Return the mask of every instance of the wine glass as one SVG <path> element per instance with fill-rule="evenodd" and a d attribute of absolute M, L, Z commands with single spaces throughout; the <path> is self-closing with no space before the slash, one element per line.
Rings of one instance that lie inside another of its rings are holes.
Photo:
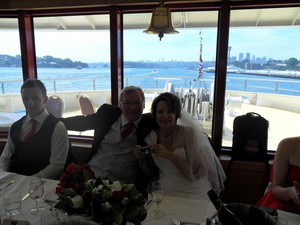
<path fill-rule="evenodd" d="M 157 204 L 157 209 L 153 211 L 152 210 L 151 216 L 156 219 L 161 218 L 164 216 L 164 212 L 159 209 L 159 204 L 163 201 L 165 194 L 165 192 L 162 184 L 158 181 L 153 181 L 151 185 L 151 190 L 150 190 L 152 201 Z"/>
<path fill-rule="evenodd" d="M 32 199 L 36 201 L 35 209 L 34 207 L 31 211 L 32 214 L 37 215 L 42 213 L 45 209 L 38 206 L 38 202 L 41 197 L 42 197 L 44 193 L 44 189 L 42 180 L 40 178 L 34 177 L 35 178 L 31 178 L 29 185 L 29 195 Z"/>

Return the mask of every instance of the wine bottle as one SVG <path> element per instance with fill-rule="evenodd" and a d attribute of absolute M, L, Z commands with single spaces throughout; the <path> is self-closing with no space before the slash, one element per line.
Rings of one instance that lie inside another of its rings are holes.
<path fill-rule="evenodd" d="M 217 211 L 219 220 L 220 221 L 222 225 L 242 225 L 241 221 L 239 219 L 233 212 L 229 210 L 226 206 L 221 200 L 220 198 L 214 190 L 211 190 L 207 193 L 210 199 Z"/>

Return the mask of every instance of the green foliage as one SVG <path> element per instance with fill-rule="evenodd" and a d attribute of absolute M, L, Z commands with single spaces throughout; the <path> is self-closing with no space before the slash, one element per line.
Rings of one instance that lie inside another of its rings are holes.
<path fill-rule="evenodd" d="M 80 61 L 74 61 L 74 62 L 68 58 L 67 59 L 55 58 L 51 56 L 44 56 L 42 57 L 38 57 L 36 58 L 37 62 L 37 66 L 40 68 L 87 68 L 89 67 L 87 63 L 84 63 Z M 21 67 L 21 56 L 19 55 L 15 56 L 3 55 L 0 54 L 0 67 Z"/>

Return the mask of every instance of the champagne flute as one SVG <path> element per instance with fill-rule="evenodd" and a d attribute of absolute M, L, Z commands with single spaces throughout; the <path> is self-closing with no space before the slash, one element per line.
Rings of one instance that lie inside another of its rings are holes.
<path fill-rule="evenodd" d="M 42 213 L 44 209 L 45 208 L 40 208 L 38 204 L 39 199 L 43 196 L 44 192 L 44 190 L 43 183 L 41 179 L 36 177 L 32 177 L 29 184 L 29 195 L 32 199 L 36 201 L 35 208 L 34 207 L 31 211 L 32 214 L 37 215 Z"/>
<path fill-rule="evenodd" d="M 158 181 L 153 181 L 151 185 L 151 191 L 150 189 L 152 201 L 157 204 L 157 209 L 153 211 L 152 210 L 151 216 L 156 219 L 161 218 L 164 216 L 164 212 L 159 209 L 159 205 L 163 200 L 165 196 L 165 192 L 162 184 Z"/>

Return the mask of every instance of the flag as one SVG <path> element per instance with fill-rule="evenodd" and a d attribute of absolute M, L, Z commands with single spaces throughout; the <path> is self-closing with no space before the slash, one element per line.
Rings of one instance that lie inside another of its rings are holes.
<path fill-rule="evenodd" d="M 202 51 L 202 42 L 201 31 L 200 33 L 200 49 L 199 62 L 198 75 L 197 79 L 201 78 L 201 77 L 203 73 L 203 66 Z"/>

